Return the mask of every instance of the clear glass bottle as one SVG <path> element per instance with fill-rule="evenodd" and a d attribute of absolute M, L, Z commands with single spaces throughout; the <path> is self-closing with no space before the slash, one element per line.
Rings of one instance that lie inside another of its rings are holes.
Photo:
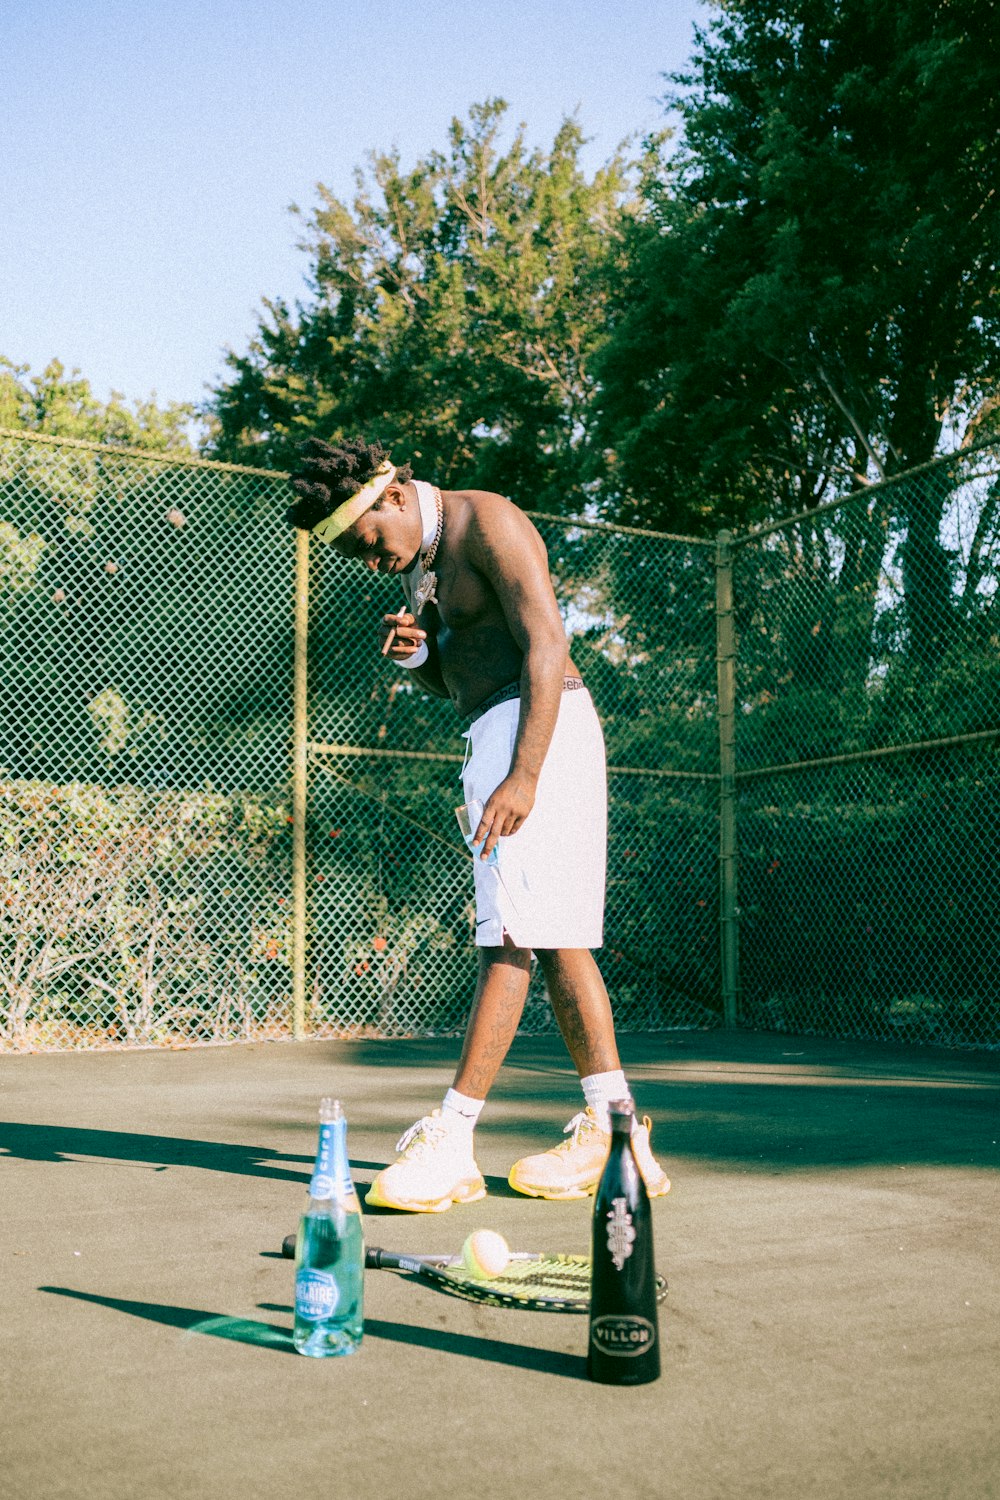
<path fill-rule="evenodd" d="M 633 1386 L 652 1381 L 660 1376 L 660 1354 L 652 1225 L 649 1199 L 630 1144 L 634 1110 L 630 1099 L 611 1103 L 612 1140 L 609 1155 L 595 1195 L 593 1226 L 591 1304 L 589 1317 L 588 1376 L 595 1382 Z"/>
<path fill-rule="evenodd" d="M 365 1252 L 360 1204 L 351 1179 L 347 1147 L 347 1122 L 340 1102 L 326 1098 L 321 1101 L 318 1149 L 306 1209 L 299 1226 L 296 1245 L 295 1297 L 293 1343 L 298 1352 L 313 1357 L 341 1356 L 355 1352 L 361 1344 L 363 1332 L 363 1281 Z"/>

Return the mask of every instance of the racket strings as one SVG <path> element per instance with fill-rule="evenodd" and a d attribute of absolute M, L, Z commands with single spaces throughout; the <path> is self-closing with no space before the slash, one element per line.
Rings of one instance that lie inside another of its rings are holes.
<path fill-rule="evenodd" d="M 590 1266 L 544 1262 L 539 1265 L 520 1269 L 514 1272 L 509 1279 L 517 1284 L 533 1286 L 550 1286 L 556 1288 L 576 1289 L 580 1287 L 589 1288 L 590 1282 Z M 499 1280 L 506 1281 L 508 1277 L 504 1276 Z"/>
<path fill-rule="evenodd" d="M 511 1262 L 503 1272 L 477 1283 L 484 1288 L 515 1295 L 521 1290 L 535 1294 L 547 1292 L 553 1294 L 589 1294 L 590 1282 L 590 1261 L 585 1257 L 546 1257 L 541 1259 L 527 1262 Z"/>

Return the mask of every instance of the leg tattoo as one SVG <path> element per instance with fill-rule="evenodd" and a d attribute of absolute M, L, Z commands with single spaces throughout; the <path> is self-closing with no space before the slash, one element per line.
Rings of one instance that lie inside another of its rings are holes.
<path fill-rule="evenodd" d="M 579 1076 L 618 1070 L 620 1066 L 610 1002 L 602 977 L 591 952 L 585 949 L 541 950 L 537 955 L 545 977 L 549 998 L 562 1035 Z"/>
<path fill-rule="evenodd" d="M 453 1087 L 474 1098 L 486 1098 L 513 1040 L 524 1008 L 530 974 L 531 950 L 504 947 L 481 950 L 479 982 Z"/>

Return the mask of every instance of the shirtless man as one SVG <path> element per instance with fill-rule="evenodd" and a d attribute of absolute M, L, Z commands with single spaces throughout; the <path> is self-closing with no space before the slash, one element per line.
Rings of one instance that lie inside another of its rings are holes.
<path fill-rule="evenodd" d="M 509 1184 L 523 1194 L 550 1199 L 584 1198 L 597 1185 L 610 1142 L 609 1103 L 629 1094 L 617 1049 L 609 997 L 591 950 L 602 943 L 606 838 L 606 783 L 603 737 L 593 704 L 571 659 L 540 535 L 522 511 L 500 495 L 477 490 L 441 491 L 414 479 L 408 465 L 395 467 L 380 444 L 351 440 L 338 447 L 311 438 L 291 484 L 298 497 L 287 519 L 375 573 L 398 575 L 408 606 L 383 618 L 380 640 L 385 660 L 412 672 L 420 687 L 449 700 L 468 725 L 471 754 L 462 773 L 467 804 L 482 803 L 482 816 L 472 832 L 477 914 L 478 984 L 458 1069 L 441 1105 L 405 1132 L 397 1145 L 398 1159 L 376 1176 L 365 1201 L 402 1210 L 434 1212 L 483 1197 L 487 1189 L 474 1157 L 472 1130 L 514 1037 L 526 999 L 533 953 L 541 966 L 553 1010 L 582 1085 L 586 1107 L 569 1122 L 561 1145 L 513 1164 Z M 634 1125 L 633 1149 L 651 1197 L 667 1193 L 670 1183 L 651 1153 L 649 1119 Z"/>

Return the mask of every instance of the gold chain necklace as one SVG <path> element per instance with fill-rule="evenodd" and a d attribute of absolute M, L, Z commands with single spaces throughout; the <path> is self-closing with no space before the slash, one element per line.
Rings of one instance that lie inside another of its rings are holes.
<path fill-rule="evenodd" d="M 443 502 L 440 489 L 433 487 L 437 521 L 434 537 L 426 553 L 421 554 L 419 561 L 420 576 L 414 591 L 414 614 L 419 615 L 427 603 L 437 603 L 436 591 L 438 580 L 436 573 L 431 568 L 441 540 L 443 529 Z"/>

